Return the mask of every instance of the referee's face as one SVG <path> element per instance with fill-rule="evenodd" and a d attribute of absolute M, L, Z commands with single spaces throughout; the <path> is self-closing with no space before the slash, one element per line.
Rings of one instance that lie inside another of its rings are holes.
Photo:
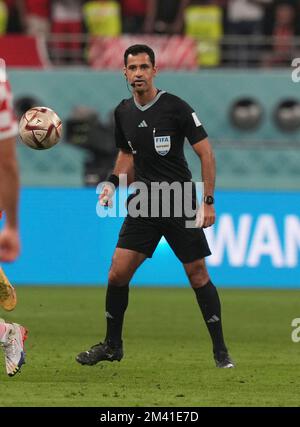
<path fill-rule="evenodd" d="M 153 79 L 156 74 L 156 67 L 153 66 L 147 53 L 141 53 L 136 55 L 129 55 L 127 59 L 127 64 L 124 68 L 124 73 L 129 83 L 134 89 L 134 91 L 141 93 L 147 92 L 153 88 Z"/>

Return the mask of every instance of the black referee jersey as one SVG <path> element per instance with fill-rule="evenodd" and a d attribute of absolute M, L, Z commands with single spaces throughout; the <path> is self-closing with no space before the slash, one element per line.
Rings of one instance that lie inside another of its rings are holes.
<path fill-rule="evenodd" d="M 151 102 L 143 106 L 139 105 L 133 97 L 122 101 L 115 109 L 115 138 L 117 147 L 132 152 L 134 158 L 135 180 L 143 182 L 148 185 L 152 182 L 166 182 L 171 183 L 175 181 L 182 182 L 191 181 L 192 176 L 184 155 L 184 141 L 186 137 L 191 145 L 206 138 L 207 134 L 193 109 L 184 101 L 176 96 L 160 90 Z"/>

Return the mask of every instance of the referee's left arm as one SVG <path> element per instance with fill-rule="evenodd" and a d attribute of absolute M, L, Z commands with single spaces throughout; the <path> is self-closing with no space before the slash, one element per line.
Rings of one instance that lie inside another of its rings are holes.
<path fill-rule="evenodd" d="M 215 182 L 216 169 L 215 162 L 215 157 L 211 146 L 209 142 L 208 138 L 206 138 L 192 145 L 193 149 L 199 157 L 201 162 L 202 179 L 204 186 L 203 199 L 207 196 L 214 196 Z M 202 203 L 197 220 L 197 225 L 204 228 L 208 227 L 214 224 L 216 217 L 214 205 L 210 204 Z"/>

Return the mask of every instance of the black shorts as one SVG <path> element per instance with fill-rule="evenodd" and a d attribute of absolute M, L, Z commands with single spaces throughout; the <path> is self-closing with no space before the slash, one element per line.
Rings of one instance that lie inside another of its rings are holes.
<path fill-rule="evenodd" d="M 142 253 L 151 258 L 162 236 L 164 236 L 177 257 L 183 263 L 189 263 L 207 256 L 211 254 L 205 235 L 202 229 L 198 228 L 186 228 L 185 223 L 186 219 L 182 217 L 158 218 L 144 217 L 140 217 L 135 218 L 128 215 L 125 219 L 119 234 L 119 239 L 117 245 L 118 248 L 129 249 Z"/>

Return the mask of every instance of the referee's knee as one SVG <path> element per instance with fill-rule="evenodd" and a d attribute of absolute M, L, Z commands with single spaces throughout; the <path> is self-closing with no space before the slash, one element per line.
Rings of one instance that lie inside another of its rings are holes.
<path fill-rule="evenodd" d="M 206 285 L 210 279 L 209 280 L 209 275 L 206 268 L 205 263 L 201 260 L 202 261 L 197 261 L 193 263 L 188 266 L 186 265 L 185 267 L 188 278 L 192 288 L 198 288 Z"/>
<path fill-rule="evenodd" d="M 122 273 L 124 272 L 113 270 L 115 269 L 111 269 L 109 273 L 108 280 L 108 286 L 114 286 L 121 287 L 127 285 L 130 279 L 130 278 L 127 277 L 127 274 Z"/>
<path fill-rule="evenodd" d="M 200 274 L 202 273 L 197 273 L 199 274 L 194 274 L 189 276 L 189 280 L 192 288 L 196 289 L 204 286 L 209 282 L 209 275 L 206 273 Z"/>

